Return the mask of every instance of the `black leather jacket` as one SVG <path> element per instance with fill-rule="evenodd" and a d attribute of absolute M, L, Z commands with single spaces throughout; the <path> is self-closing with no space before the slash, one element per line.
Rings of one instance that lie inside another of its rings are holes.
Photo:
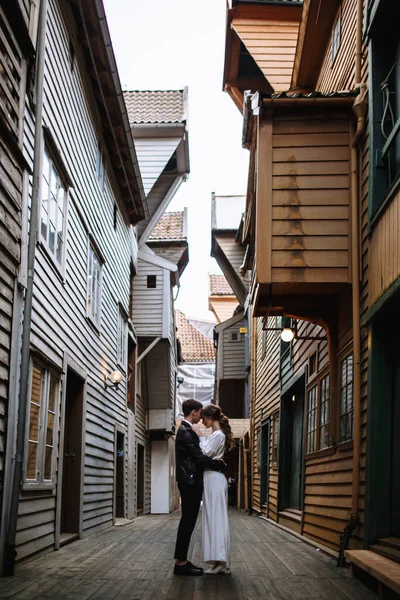
<path fill-rule="evenodd" d="M 178 483 L 200 486 L 202 487 L 203 483 L 203 475 L 204 469 L 209 469 L 217 471 L 221 471 L 225 470 L 225 465 L 222 461 L 209 458 L 203 454 L 200 448 L 198 436 L 193 430 L 189 423 L 183 421 L 176 435 L 176 479 Z"/>

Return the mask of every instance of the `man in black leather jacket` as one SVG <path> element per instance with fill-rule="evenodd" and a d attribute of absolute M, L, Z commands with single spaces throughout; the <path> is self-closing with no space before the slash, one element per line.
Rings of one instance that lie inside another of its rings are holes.
<path fill-rule="evenodd" d="M 195 400 L 187 400 L 182 403 L 182 408 L 184 416 L 176 437 L 176 477 L 181 497 L 181 504 L 182 514 L 178 530 L 175 552 L 176 561 L 174 575 L 203 575 L 203 569 L 195 566 L 186 558 L 192 533 L 196 523 L 202 497 L 203 487 L 203 474 L 205 468 L 220 471 L 225 470 L 225 463 L 220 460 L 214 460 L 204 455 L 200 448 L 198 435 L 193 431 L 192 426 L 198 423 L 201 417 L 202 404 Z"/>

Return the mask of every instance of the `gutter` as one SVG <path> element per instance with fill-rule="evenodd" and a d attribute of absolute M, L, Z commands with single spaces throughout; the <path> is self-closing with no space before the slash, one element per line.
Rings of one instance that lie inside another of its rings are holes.
<path fill-rule="evenodd" d="M 23 472 L 23 465 L 25 449 L 26 425 L 26 417 L 28 401 L 29 379 L 31 322 L 33 297 L 33 288 L 36 242 L 38 233 L 39 215 L 39 189 L 42 173 L 42 141 L 43 131 L 42 122 L 44 90 L 44 73 L 46 32 L 47 0 L 41 0 L 40 7 L 37 44 L 36 67 L 36 84 L 37 96 L 35 110 L 35 127 L 34 150 L 33 177 L 27 264 L 27 278 L 21 348 L 20 382 L 18 412 L 16 430 L 16 446 L 14 458 L 14 471 L 12 480 L 9 519 L 5 542 L 4 561 L 4 575 L 9 576 L 14 575 L 16 555 L 16 535 L 20 494 Z"/>
<path fill-rule="evenodd" d="M 102 41 L 106 50 L 108 62 L 108 66 L 111 73 L 115 92 L 118 102 L 123 122 L 123 126 L 125 137 L 127 143 L 137 182 L 139 198 L 144 210 L 139 211 L 134 198 L 134 193 L 131 192 L 134 205 L 136 211 L 139 216 L 141 211 L 144 215 L 144 218 L 148 218 L 148 212 L 146 199 L 132 135 L 122 91 L 107 23 L 103 4 L 101 0 L 94 0 L 94 5 L 96 14 L 100 28 Z M 82 2 L 80 1 L 79 5 L 86 36 L 88 41 L 89 51 L 92 57 L 93 65 L 95 62 L 85 21 L 83 14 Z M 129 189 L 131 190 L 131 183 L 125 169 L 117 141 L 115 138 L 114 128 L 112 127 L 113 135 L 120 157 L 122 166 Z M 106 107 L 102 84 L 100 85 L 101 94 Z M 110 114 L 107 109 L 107 115 L 111 125 L 112 126 Z M 100 82 L 97 69 L 96 68 L 96 76 Z"/>

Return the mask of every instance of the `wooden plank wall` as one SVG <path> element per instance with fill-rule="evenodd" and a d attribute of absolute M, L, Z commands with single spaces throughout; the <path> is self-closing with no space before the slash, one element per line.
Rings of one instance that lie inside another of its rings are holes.
<path fill-rule="evenodd" d="M 11 351 L 17 352 L 12 345 L 12 332 L 13 310 L 15 283 L 21 258 L 21 239 L 22 181 L 22 170 L 18 165 L 8 147 L 6 140 L 0 137 L 0 490 L 3 490 L 4 468 L 9 391 L 9 373 Z M 2 504 L 3 494 L 0 492 L 0 516 L 2 513 Z"/>
<path fill-rule="evenodd" d="M 150 513 L 151 507 L 151 443 L 148 436 L 148 401 L 147 368 L 146 362 L 147 356 L 140 362 L 141 370 L 141 390 L 138 391 L 136 398 L 135 429 L 135 435 L 136 443 L 143 445 L 145 450 L 145 472 L 144 476 L 145 480 L 144 497 L 144 514 Z M 146 346 L 145 344 L 139 343 L 139 354 L 143 352 Z M 136 486 L 137 484 L 137 468 L 136 470 Z"/>
<path fill-rule="evenodd" d="M 284 11 L 280 20 L 258 18 L 253 6 L 252 18 L 239 17 L 232 19 L 232 26 L 263 73 L 275 92 L 290 90 L 291 79 L 296 49 L 299 27 L 299 21 L 292 20 L 284 21 Z"/>
<path fill-rule="evenodd" d="M 135 137 L 135 146 L 145 193 L 148 195 L 159 178 L 177 147 L 181 139 L 181 136 L 169 137 L 145 138 Z"/>
<path fill-rule="evenodd" d="M 212 309 L 217 318 L 219 323 L 220 323 L 232 317 L 235 309 L 238 305 L 238 299 L 234 296 L 224 297 L 226 296 L 213 296 L 209 298 L 209 303 L 212 307 Z"/>
<path fill-rule="evenodd" d="M 245 344 L 246 342 L 244 334 L 240 334 L 238 330 L 242 327 L 245 327 L 245 321 L 243 318 L 241 321 L 236 323 L 225 329 L 222 333 L 222 342 L 224 345 L 223 352 L 222 379 L 243 379 L 246 375 Z M 232 341 L 231 336 L 232 333 L 237 333 L 240 337 L 240 341 Z"/>
<path fill-rule="evenodd" d="M 270 330 L 267 334 L 266 352 L 263 357 L 262 328 L 262 319 L 258 318 L 253 321 L 254 326 L 252 332 L 256 337 L 256 360 L 254 378 L 254 402 L 253 406 L 254 416 L 254 425 L 253 448 L 254 456 L 258 457 L 259 438 L 262 421 L 280 409 L 280 381 L 279 377 L 280 359 L 280 335 Z M 268 514 L 272 519 L 277 520 L 278 476 L 278 470 L 277 465 L 272 465 L 272 460 L 270 460 L 268 507 Z M 260 497 L 261 475 L 258 461 L 254 459 L 252 477 L 252 508 L 261 513 Z M 269 322 L 269 326 L 273 326 L 274 318 Z"/>
<path fill-rule="evenodd" d="M 272 282 L 306 281 L 313 282 L 349 282 L 349 121 L 346 113 L 318 111 L 314 108 L 299 112 L 287 109 L 274 113 L 273 121 L 272 242 Z"/>
<path fill-rule="evenodd" d="M 136 276 L 132 280 L 132 311 L 131 318 L 133 322 L 138 336 L 141 337 L 149 336 L 162 337 L 163 302 L 164 268 L 145 261 L 139 257 L 138 267 Z M 147 277 L 150 275 L 156 275 L 156 288 L 147 288 Z"/>
<path fill-rule="evenodd" d="M 106 177 L 104 191 L 100 189 L 96 175 L 96 159 L 101 129 L 100 121 L 77 42 L 72 29 L 68 31 L 58 3 L 54 0 L 49 1 L 45 61 L 44 104 L 44 122 L 51 130 L 73 184 L 70 194 L 68 210 L 67 250 L 64 277 L 58 273 L 42 244 L 38 246 L 36 258 L 31 342 L 35 348 L 62 370 L 64 351 L 87 372 L 86 424 L 83 524 L 84 535 L 111 526 L 113 517 L 113 487 L 115 458 L 114 443 L 116 422 L 125 428 L 127 423 L 125 384 L 120 385 L 118 390 L 104 390 L 103 373 L 117 368 L 117 319 L 119 302 L 129 312 L 130 261 L 129 225 L 121 212 L 117 212 L 117 226 L 114 231 L 113 218 L 114 202 L 119 206 L 120 195 L 114 186 L 106 155 Z M 22 492 L 17 538 L 19 559 L 47 547 L 54 542 L 56 496 L 51 492 L 30 490 Z M 89 229 L 104 257 L 102 295 L 102 313 L 99 332 L 91 326 L 86 317 L 87 258 Z M 24 152 L 29 164 L 33 164 L 33 138 L 34 118 L 27 107 L 24 136 Z M 76 59 L 72 70 L 70 59 L 70 36 L 76 47 Z M 80 127 L 70 127 L 70 123 L 80 123 Z M 61 93 L 64 102 L 58 102 Z M 63 375 L 61 385 L 66 385 Z"/>
<path fill-rule="evenodd" d="M 330 37 L 317 82 L 316 89 L 324 93 L 329 93 L 334 91 L 349 90 L 354 88 L 355 74 L 354 66 L 356 42 L 356 24 L 357 0 L 343 0 L 340 5 L 338 10 L 341 14 L 341 39 L 340 46 L 333 62 L 332 59 L 332 36 Z"/>
<path fill-rule="evenodd" d="M 243 263 L 244 256 L 246 248 L 235 241 L 235 234 L 227 235 L 221 234 L 215 231 L 214 235 L 217 242 L 221 248 L 226 257 L 228 261 L 233 267 L 241 279 L 240 268 Z M 240 224 L 238 220 L 238 226 Z"/>
<path fill-rule="evenodd" d="M 148 193 L 146 200 L 150 219 L 152 217 L 166 195 L 176 178 L 176 173 L 162 173 Z M 146 220 L 139 223 L 136 227 L 139 240 L 148 223 Z"/>

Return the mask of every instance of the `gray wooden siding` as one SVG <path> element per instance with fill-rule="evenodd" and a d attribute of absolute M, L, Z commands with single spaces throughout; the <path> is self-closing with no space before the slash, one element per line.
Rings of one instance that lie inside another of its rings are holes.
<path fill-rule="evenodd" d="M 165 197 L 168 191 L 175 181 L 176 177 L 176 174 L 162 173 L 148 194 L 146 199 L 149 216 L 149 220 L 151 219 Z M 137 226 L 138 236 L 139 238 L 148 225 L 148 221 L 142 221 Z"/>
<path fill-rule="evenodd" d="M 136 396 L 135 431 L 135 436 L 136 442 L 143 445 L 145 450 L 145 478 L 144 501 L 144 513 L 147 514 L 151 511 L 151 445 L 147 433 L 147 417 L 148 395 L 148 387 L 147 383 L 148 369 L 146 364 L 147 356 L 139 363 L 141 370 L 141 378 L 142 384 L 141 389 L 141 393 Z M 139 354 L 145 349 L 145 345 L 139 344 Z M 135 485 L 137 485 L 137 472 L 136 470 Z"/>
<path fill-rule="evenodd" d="M 22 197 L 22 171 L 15 161 L 4 140 L 0 137 L 0 490 L 3 488 L 7 413 L 9 394 L 10 356 L 12 349 L 12 328 L 14 291 L 21 255 L 21 219 Z M 0 491 L 0 516 L 2 513 L 2 492 Z"/>
<path fill-rule="evenodd" d="M 113 226 L 113 213 L 114 201 L 118 204 L 120 195 L 110 182 L 109 163 L 106 156 L 106 177 L 104 191 L 100 189 L 96 176 L 96 159 L 101 127 L 90 86 L 84 71 L 78 44 L 77 59 L 72 70 L 70 65 L 69 36 L 57 2 L 50 0 L 48 11 L 45 66 L 44 99 L 44 122 L 51 130 L 73 183 L 69 199 L 65 270 L 65 276 L 60 275 L 42 245 L 38 247 L 36 256 L 31 344 L 61 368 L 65 350 L 87 373 L 86 424 L 86 444 L 85 448 L 83 526 L 84 534 L 97 531 L 112 524 L 113 512 L 113 486 L 115 457 L 114 444 L 116 423 L 126 426 L 127 420 L 125 383 L 117 390 L 104 390 L 103 374 L 117 368 L 117 324 L 118 302 L 129 312 L 130 264 L 129 225 L 118 211 L 116 231 Z M 18 526 L 19 558 L 53 545 L 55 536 L 55 497 L 41 491 L 23 491 Z M 95 330 L 86 318 L 87 255 L 89 231 L 104 256 L 102 294 L 101 319 L 99 330 Z M 34 118 L 27 109 L 25 122 L 24 153 L 32 166 L 32 156 Z"/>
<path fill-rule="evenodd" d="M 138 336 L 143 337 L 151 336 L 156 337 L 161 337 L 163 330 L 163 300 L 164 270 L 163 268 L 144 261 L 145 260 L 139 258 L 138 268 L 136 276 L 132 279 L 132 313 L 131 318 L 133 322 Z M 157 275 L 156 288 L 147 288 L 147 275 Z"/>
<path fill-rule="evenodd" d="M 145 192 L 147 196 L 169 161 L 175 151 L 181 139 L 180 135 L 179 137 L 149 138 L 135 138 L 135 146 L 137 155 Z"/>
<path fill-rule="evenodd" d="M 165 409 L 171 407 L 170 400 L 170 351 L 171 347 L 168 340 L 161 340 L 148 354 L 145 358 L 146 362 L 148 393 L 148 405 L 149 409 Z"/>
<path fill-rule="evenodd" d="M 246 375 L 245 339 L 245 334 L 239 334 L 239 330 L 241 327 L 245 327 L 245 321 L 241 319 L 241 321 L 230 326 L 221 333 L 223 338 L 223 356 L 222 379 L 243 379 Z M 241 336 L 239 341 L 232 341 L 231 337 L 232 333 L 237 333 Z"/>

